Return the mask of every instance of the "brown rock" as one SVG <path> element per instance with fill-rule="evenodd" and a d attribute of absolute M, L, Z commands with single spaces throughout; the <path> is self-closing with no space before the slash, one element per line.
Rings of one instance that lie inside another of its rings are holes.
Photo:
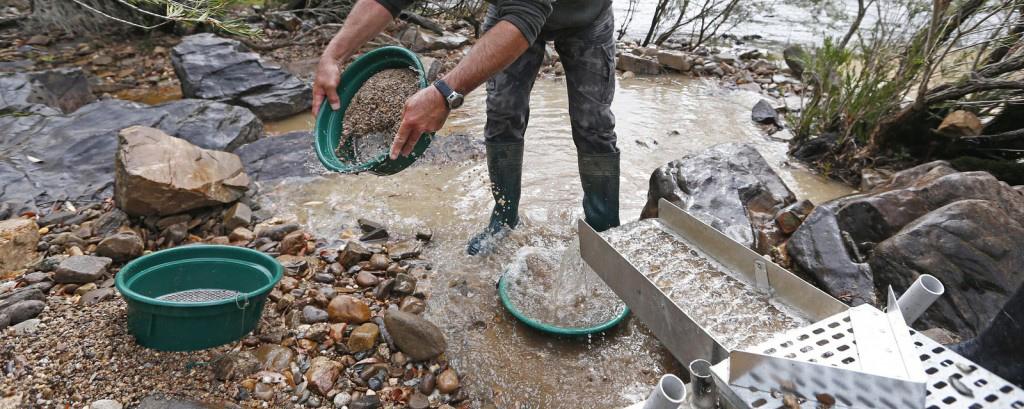
<path fill-rule="evenodd" d="M 144 244 L 141 238 L 133 232 L 126 232 L 116 233 L 105 238 L 98 244 L 95 253 L 100 256 L 108 257 L 115 261 L 122 262 L 141 256 L 144 249 Z"/>
<path fill-rule="evenodd" d="M 373 253 L 361 243 L 354 240 L 350 240 L 339 254 L 339 262 L 346 267 L 350 267 L 357 264 L 362 261 L 369 260 Z"/>
<path fill-rule="evenodd" d="M 433 358 L 444 352 L 447 346 L 445 337 L 435 325 L 418 315 L 401 311 L 389 310 L 384 318 L 385 327 L 398 349 L 414 360 L 421 361 Z"/>
<path fill-rule="evenodd" d="M 339 295 L 331 300 L 327 308 L 329 319 L 333 322 L 344 322 L 350 324 L 360 324 L 369 320 L 371 316 L 370 310 L 367 304 L 360 300 L 348 295 Z"/>
<path fill-rule="evenodd" d="M 405 296 L 402 300 L 400 304 L 400 310 L 404 312 L 415 314 L 419 314 L 425 311 L 426 306 L 423 300 L 417 297 L 413 296 Z"/>
<path fill-rule="evenodd" d="M 334 323 L 329 325 L 329 330 L 328 334 L 331 339 L 335 342 L 339 342 L 343 339 L 345 330 L 348 324 L 342 323 Z"/>
<path fill-rule="evenodd" d="M 199 148 L 185 140 L 173 137 L 157 129 L 138 126 L 133 126 L 120 131 L 118 135 L 118 151 L 115 157 L 115 201 L 122 210 L 131 215 L 168 215 L 217 204 L 230 203 L 240 198 L 248 188 L 250 182 L 237 155 L 230 153 Z"/>
<path fill-rule="evenodd" d="M 372 349 L 375 345 L 380 332 L 379 328 L 376 324 L 370 323 L 365 323 L 354 329 L 350 335 L 347 345 L 350 352 L 354 353 Z"/>
<path fill-rule="evenodd" d="M 937 130 L 938 132 L 951 137 L 967 137 L 980 135 L 982 130 L 982 124 L 976 115 L 971 112 L 963 110 L 958 110 L 952 112 L 945 117 Z"/>
<path fill-rule="evenodd" d="M 373 287 L 379 283 L 380 279 L 373 274 L 367 271 L 361 271 L 355 276 L 355 281 L 357 285 L 364 288 Z"/>
<path fill-rule="evenodd" d="M 378 253 L 371 256 L 369 263 L 369 269 L 371 270 L 378 271 L 387 269 L 390 263 L 390 259 L 384 254 Z"/>
<path fill-rule="evenodd" d="M 23 269 L 36 259 L 38 255 L 36 251 L 39 239 L 39 227 L 32 219 L 8 219 L 0 222 L 0 275 L 5 273 Z"/>
<path fill-rule="evenodd" d="M 317 356 L 311 360 L 310 366 L 305 376 L 310 388 L 324 396 L 330 391 L 343 370 L 343 365 L 324 356 Z"/>
<path fill-rule="evenodd" d="M 281 241 L 278 248 L 279 252 L 283 254 L 293 255 L 297 255 L 303 252 L 306 247 L 306 243 L 305 232 L 300 230 L 287 234 Z"/>
<path fill-rule="evenodd" d="M 235 242 L 247 242 L 251 241 L 255 238 L 255 234 L 247 228 L 243 227 L 238 227 L 231 231 L 228 237 L 230 241 Z"/>
<path fill-rule="evenodd" d="M 455 392 L 460 387 L 457 373 L 450 367 L 438 374 L 437 381 L 437 388 L 441 393 L 448 394 Z"/>
<path fill-rule="evenodd" d="M 274 344 L 263 344 L 255 352 L 256 359 L 260 362 L 261 368 L 271 371 L 282 371 L 288 369 L 294 356 L 293 351 L 289 348 Z"/>

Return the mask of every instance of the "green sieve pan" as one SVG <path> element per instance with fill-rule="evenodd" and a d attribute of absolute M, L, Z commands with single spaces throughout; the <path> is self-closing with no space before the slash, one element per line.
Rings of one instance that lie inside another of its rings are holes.
<path fill-rule="evenodd" d="M 344 114 L 356 93 L 369 78 L 383 70 L 399 68 L 411 68 L 419 74 L 418 85 L 421 89 L 428 85 L 425 72 L 417 55 L 408 49 L 396 46 L 386 46 L 368 52 L 351 63 L 341 75 L 337 90 L 340 101 L 340 110 L 333 110 L 326 101 L 321 106 L 316 119 L 314 134 L 315 151 L 321 163 L 329 170 L 344 173 L 355 173 L 368 172 L 380 175 L 389 175 L 397 173 L 409 166 L 425 152 L 431 141 L 432 133 L 423 134 L 409 156 L 391 160 L 387 154 L 382 154 L 359 164 L 355 159 L 352 140 L 348 140 L 338 149 L 341 137 Z M 340 150 L 341 158 L 337 157 Z"/>
<path fill-rule="evenodd" d="M 148 348 L 169 351 L 187 351 L 204 349 L 235 341 L 254 329 L 260 318 L 267 296 L 282 276 L 283 268 L 274 258 L 257 251 L 241 247 L 216 245 L 190 245 L 155 252 L 141 257 L 124 266 L 116 276 L 115 285 L 127 303 L 127 318 L 129 331 L 134 335 L 138 344 Z"/>
<path fill-rule="evenodd" d="M 630 311 L 628 307 L 624 307 L 622 311 L 616 316 L 610 320 L 601 324 L 590 327 L 563 327 L 551 325 L 534 319 L 526 315 L 521 311 L 512 303 L 508 294 L 508 287 L 505 279 L 506 275 L 503 273 L 498 283 L 498 291 L 501 302 L 504 308 L 508 311 L 518 320 L 528 326 L 539 331 L 553 335 L 568 336 L 579 336 L 597 333 L 605 331 L 614 327 L 620 323 L 629 315 Z"/>

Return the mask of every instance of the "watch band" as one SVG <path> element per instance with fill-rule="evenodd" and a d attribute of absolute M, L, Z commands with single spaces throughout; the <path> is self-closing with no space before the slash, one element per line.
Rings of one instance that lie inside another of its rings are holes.
<path fill-rule="evenodd" d="M 448 84 L 441 79 L 437 79 L 433 84 L 443 96 L 445 101 L 446 106 L 448 109 L 452 109 L 450 100 L 452 96 L 455 92 Z"/>

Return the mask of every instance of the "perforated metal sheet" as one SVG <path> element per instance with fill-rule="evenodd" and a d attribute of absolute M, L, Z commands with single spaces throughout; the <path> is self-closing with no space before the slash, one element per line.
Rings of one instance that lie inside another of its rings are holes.
<path fill-rule="evenodd" d="M 1012 409 L 1024 409 L 1024 391 L 929 338 L 913 330 L 909 330 L 910 338 L 927 377 L 926 409 L 984 409 L 989 408 Z M 849 312 L 838 314 L 808 326 L 788 332 L 782 336 L 751 349 L 752 352 L 846 368 L 860 368 L 859 355 Z M 734 406 L 762 409 L 783 407 L 782 393 L 766 394 L 739 388 L 729 388 Z M 730 362 L 726 360 L 715 366 L 714 372 L 720 383 L 727 383 Z M 860 407 L 839 405 L 835 407 Z"/>
<path fill-rule="evenodd" d="M 157 297 L 158 300 L 180 303 L 196 303 L 216 301 L 231 299 L 235 298 L 242 293 L 236 291 L 221 289 L 191 289 L 167 294 Z"/>

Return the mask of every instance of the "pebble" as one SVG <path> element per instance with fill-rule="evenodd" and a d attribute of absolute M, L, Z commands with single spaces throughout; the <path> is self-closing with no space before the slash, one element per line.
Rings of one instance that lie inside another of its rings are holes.
<path fill-rule="evenodd" d="M 377 253 L 372 255 L 370 259 L 368 269 L 378 271 L 387 269 L 390 263 L 390 259 L 386 255 L 381 253 Z"/>
<path fill-rule="evenodd" d="M 341 392 L 334 396 L 333 403 L 336 408 L 342 408 L 348 405 L 352 401 L 351 394 L 347 392 Z"/>
<path fill-rule="evenodd" d="M 330 301 L 327 311 L 332 322 L 343 322 L 351 324 L 360 324 L 369 320 L 371 315 L 369 307 L 366 303 L 351 296 L 347 295 L 339 295 Z"/>
<path fill-rule="evenodd" d="M 300 230 L 288 234 L 281 240 L 278 249 L 280 253 L 290 255 L 297 255 L 303 253 L 306 248 L 306 233 Z"/>
<path fill-rule="evenodd" d="M 294 352 L 290 349 L 281 345 L 271 344 L 263 344 L 256 350 L 255 355 L 262 368 L 272 371 L 282 371 L 289 368 L 294 356 Z"/>
<path fill-rule="evenodd" d="M 427 395 L 433 393 L 436 383 L 436 378 L 435 374 L 431 371 L 426 374 L 422 379 L 422 380 L 417 387 L 420 392 Z"/>
<path fill-rule="evenodd" d="M 90 405 L 90 409 L 122 409 L 123 405 L 119 402 L 115 400 L 105 399 L 103 400 L 98 400 L 94 402 Z"/>
<path fill-rule="evenodd" d="M 144 250 L 144 244 L 141 238 L 133 232 L 121 232 L 109 236 L 103 239 L 97 246 L 95 254 L 99 256 L 108 257 L 115 261 L 122 262 L 141 256 Z"/>
<path fill-rule="evenodd" d="M 355 400 L 350 403 L 350 409 L 376 409 L 381 407 L 381 403 L 379 398 L 375 395 L 367 395 Z"/>
<path fill-rule="evenodd" d="M 291 223 L 287 224 L 283 224 L 270 226 L 259 230 L 257 234 L 258 237 L 266 237 L 274 241 L 280 241 L 289 234 L 300 229 L 298 224 Z"/>
<path fill-rule="evenodd" d="M 365 323 L 354 329 L 349 336 L 349 339 L 347 344 L 349 351 L 354 353 L 373 349 L 379 336 L 380 332 L 379 328 L 376 324 L 370 323 Z"/>
<path fill-rule="evenodd" d="M 327 284 L 331 284 L 335 282 L 335 278 L 332 274 L 326 273 L 318 273 L 313 276 L 313 280 L 317 282 Z"/>
<path fill-rule="evenodd" d="M 254 397 L 261 400 L 268 401 L 273 399 L 274 391 L 272 385 L 265 383 L 261 382 L 257 383 L 254 389 L 253 394 Z"/>
<path fill-rule="evenodd" d="M 407 274 L 397 274 L 395 277 L 395 282 L 394 286 L 392 290 L 397 294 L 402 295 L 409 295 L 415 292 L 416 288 L 417 280 L 411 276 Z"/>
<path fill-rule="evenodd" d="M 366 233 L 361 236 L 358 240 L 368 242 L 375 241 L 379 241 L 387 239 L 389 235 L 388 231 L 384 229 L 378 229 Z"/>
<path fill-rule="evenodd" d="M 252 210 L 246 205 L 244 203 L 238 202 L 226 211 L 223 216 L 223 221 L 224 227 L 228 230 L 233 230 L 246 227 L 250 224 L 252 217 Z"/>
<path fill-rule="evenodd" d="M 404 240 L 388 247 L 388 253 L 393 260 L 400 260 L 418 257 L 420 255 L 421 251 L 420 243 L 415 241 L 408 240 Z"/>
<path fill-rule="evenodd" d="M 423 394 L 418 391 L 413 393 L 408 402 L 409 409 L 424 409 L 429 408 L 430 403 L 426 395 Z"/>
<path fill-rule="evenodd" d="M 381 281 L 378 277 L 371 273 L 367 271 L 361 271 L 355 276 L 355 281 L 357 285 L 364 288 L 373 287 L 377 285 Z"/>
<path fill-rule="evenodd" d="M 426 306 L 424 301 L 418 297 L 412 296 L 405 296 L 400 303 L 400 310 L 404 312 L 415 314 L 419 314 L 425 311 Z"/>
<path fill-rule="evenodd" d="M 343 368 L 341 364 L 324 356 L 319 356 L 313 359 L 305 376 L 306 381 L 309 383 L 309 388 L 325 396 L 329 392 L 340 375 Z"/>
<path fill-rule="evenodd" d="M 22 336 L 32 334 L 34 333 L 41 322 L 41 320 L 37 318 L 33 318 L 22 322 L 18 324 L 11 326 L 11 330 L 13 331 L 16 336 Z"/>
<path fill-rule="evenodd" d="M 416 239 L 424 242 L 428 242 L 432 240 L 433 234 L 432 230 L 428 228 L 423 229 L 416 232 Z"/>
<path fill-rule="evenodd" d="M 339 256 L 339 262 L 343 265 L 349 268 L 357 264 L 361 261 L 369 260 L 373 253 L 361 243 L 355 240 L 350 240 L 341 252 Z"/>
<path fill-rule="evenodd" d="M 384 318 L 386 328 L 397 347 L 410 358 L 415 361 L 421 361 L 431 359 L 443 353 L 447 347 L 446 340 L 440 329 L 432 323 L 418 315 L 397 310 L 389 310 Z"/>
<path fill-rule="evenodd" d="M 446 368 L 437 378 L 437 388 L 441 393 L 448 394 L 456 391 L 460 387 L 458 376 L 453 368 Z"/>
<path fill-rule="evenodd" d="M 302 311 L 302 322 L 308 324 L 326 322 L 328 319 L 328 313 L 320 308 L 317 308 L 311 305 L 306 305 Z"/>
<path fill-rule="evenodd" d="M 247 242 L 251 241 L 255 238 L 255 234 L 247 228 L 243 227 L 239 227 L 232 230 L 228 237 L 233 242 Z"/>

